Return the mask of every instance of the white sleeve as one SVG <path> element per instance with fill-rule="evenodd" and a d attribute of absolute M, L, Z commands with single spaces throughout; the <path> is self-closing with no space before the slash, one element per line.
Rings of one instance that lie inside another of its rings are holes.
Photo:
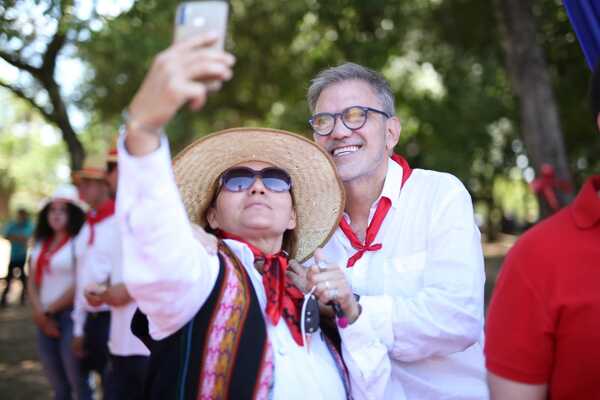
<path fill-rule="evenodd" d="M 85 305 L 87 304 L 84 295 L 84 285 L 88 278 L 83 276 L 83 272 L 86 269 L 84 265 L 87 252 L 87 241 L 89 232 L 87 223 L 81 230 L 79 234 L 73 239 L 76 256 L 75 278 L 75 292 L 73 310 L 71 315 L 73 322 L 73 336 L 80 337 L 84 335 L 84 327 L 87 314 Z"/>
<path fill-rule="evenodd" d="M 374 400 L 384 398 L 385 391 L 391 378 L 391 361 L 386 344 L 381 341 L 366 317 L 361 313 L 358 319 L 352 324 L 343 329 L 339 329 L 342 340 L 342 354 L 349 372 L 353 398 L 357 400 L 365 399 Z M 398 400 L 402 399 L 401 394 L 397 393 Z"/>
<path fill-rule="evenodd" d="M 119 143 L 119 187 L 117 195 L 117 215 L 119 220 L 123 244 L 123 278 L 128 290 L 140 308 L 148 316 L 152 338 L 159 340 L 177 331 L 194 316 L 207 299 L 215 284 L 219 269 L 218 257 L 209 255 L 195 239 L 174 179 L 167 140 L 162 136 L 159 149 L 143 157 L 130 156 L 124 146 L 124 136 Z"/>
<path fill-rule="evenodd" d="M 364 328 L 340 330 L 344 346 L 357 361 L 366 356 L 366 348 L 373 342 L 385 345 L 393 359 L 405 362 L 411 362 L 435 356 L 443 356 L 466 349 L 481 339 L 483 324 L 483 293 L 485 276 L 479 230 L 475 224 L 470 196 L 460 183 L 439 202 L 433 213 L 428 231 L 427 257 L 424 275 L 424 286 L 414 297 L 405 298 L 386 295 L 361 297 L 362 314 L 359 320 L 366 319 Z M 362 364 L 367 371 L 371 369 Z"/>

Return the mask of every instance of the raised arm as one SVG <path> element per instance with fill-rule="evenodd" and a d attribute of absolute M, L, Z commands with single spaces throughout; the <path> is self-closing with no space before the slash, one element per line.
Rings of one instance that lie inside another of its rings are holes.
<path fill-rule="evenodd" d="M 124 136 L 119 143 L 119 188 L 117 196 L 117 210 L 123 242 L 123 278 L 129 292 L 149 319 L 151 335 L 156 339 L 161 339 L 175 332 L 195 315 L 212 290 L 218 273 L 218 257 L 209 255 L 195 238 L 174 180 L 166 137 L 161 134 L 162 128 L 183 104 L 188 103 L 195 109 L 201 108 L 206 101 L 207 89 L 203 81 L 230 79 L 233 56 L 223 52 L 206 48 L 216 40 L 215 35 L 199 35 L 173 45 L 157 56 L 141 87 L 131 103 Z"/>

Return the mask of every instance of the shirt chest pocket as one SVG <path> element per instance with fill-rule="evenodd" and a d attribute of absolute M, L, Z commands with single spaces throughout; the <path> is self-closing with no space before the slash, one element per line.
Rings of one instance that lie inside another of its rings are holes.
<path fill-rule="evenodd" d="M 411 297 L 415 295 L 423 288 L 424 280 L 424 272 L 426 264 L 426 252 L 422 251 L 405 255 L 392 257 L 385 260 L 384 267 L 384 271 L 385 281 L 384 285 L 386 294 L 406 296 Z"/>

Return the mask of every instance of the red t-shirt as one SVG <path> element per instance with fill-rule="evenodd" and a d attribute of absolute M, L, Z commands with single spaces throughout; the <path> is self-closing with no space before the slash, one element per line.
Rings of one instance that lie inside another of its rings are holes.
<path fill-rule="evenodd" d="M 600 199 L 597 194 L 600 189 L 600 175 L 588 180 L 574 202 L 550 218 L 540 223 L 522 236 L 508 254 L 500 273 L 488 312 L 485 343 L 486 365 L 489 371 L 504 378 L 524 383 L 537 384 L 548 383 L 549 399 L 600 399 Z"/>

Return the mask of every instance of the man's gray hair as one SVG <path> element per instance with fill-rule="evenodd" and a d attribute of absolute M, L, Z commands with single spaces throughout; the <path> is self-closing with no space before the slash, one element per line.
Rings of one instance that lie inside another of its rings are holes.
<path fill-rule="evenodd" d="M 316 104 L 323 90 L 332 85 L 340 82 L 354 80 L 360 80 L 365 82 L 370 85 L 381 102 L 383 107 L 383 111 L 391 115 L 395 115 L 395 101 L 393 93 L 389 84 L 384 77 L 375 71 L 355 63 L 348 62 L 334 67 L 323 70 L 311 81 L 307 94 L 307 100 L 311 113 L 314 113 Z"/>

